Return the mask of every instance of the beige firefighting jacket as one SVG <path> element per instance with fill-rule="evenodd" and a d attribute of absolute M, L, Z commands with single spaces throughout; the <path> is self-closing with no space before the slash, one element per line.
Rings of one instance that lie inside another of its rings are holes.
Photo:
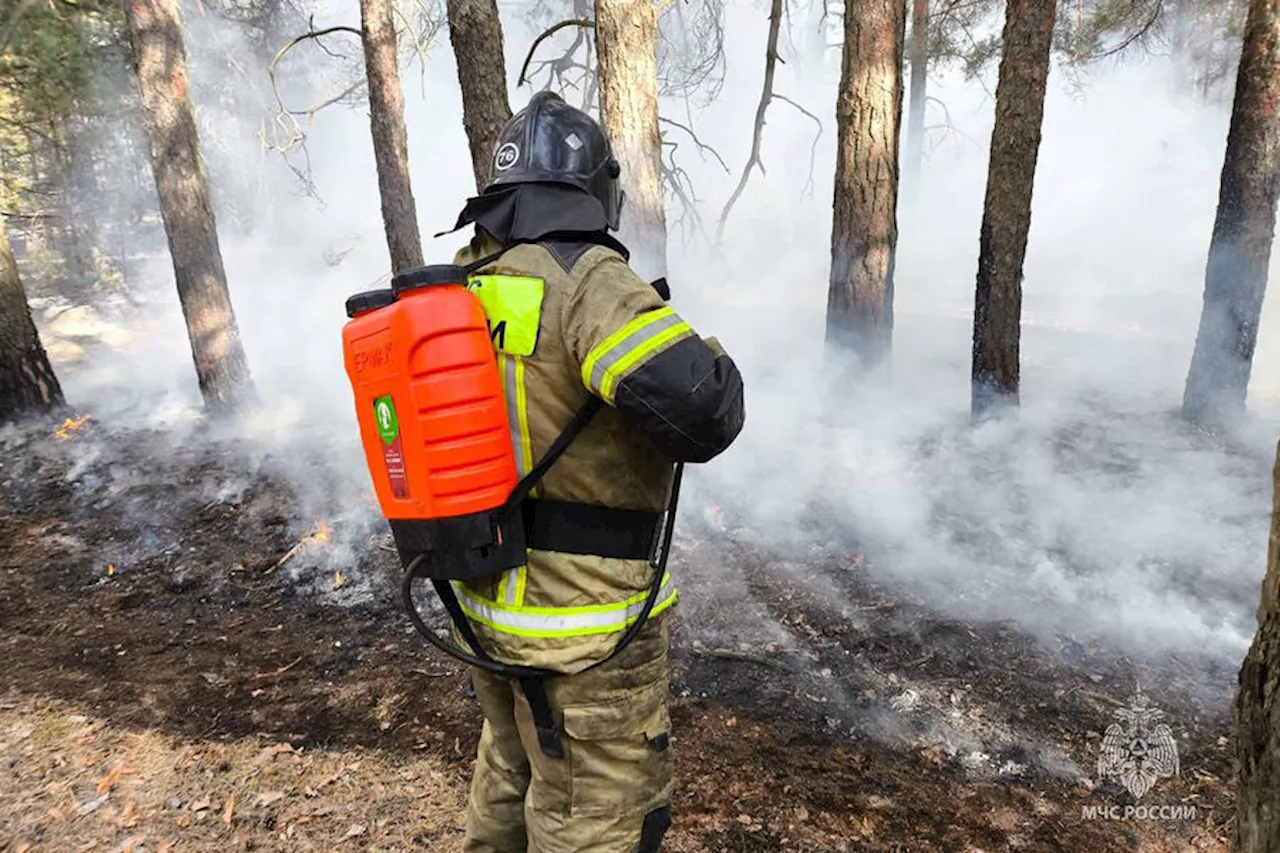
<path fill-rule="evenodd" d="M 576 248 L 520 244 L 473 273 L 469 286 L 485 306 L 505 392 L 518 472 L 523 477 L 541 458 L 591 392 L 607 402 L 544 477 L 531 496 L 660 513 L 667 505 L 676 460 L 659 448 L 649 433 L 668 436 L 664 446 L 681 447 L 692 441 L 701 462 L 728 446 L 742 425 L 741 381 L 734 366 L 713 338 L 704 343 L 649 283 L 636 276 L 619 253 L 606 246 L 577 244 Z M 486 582 L 454 583 L 459 600 L 485 648 L 499 661 L 573 673 L 606 656 L 644 605 L 653 571 L 648 562 L 529 550 L 527 564 Z M 457 254 L 455 263 L 465 265 L 496 253 L 499 246 L 485 234 Z M 677 588 L 668 573 L 651 616 L 660 616 L 677 600 Z M 681 419 L 690 406 L 701 407 L 694 417 Z"/>

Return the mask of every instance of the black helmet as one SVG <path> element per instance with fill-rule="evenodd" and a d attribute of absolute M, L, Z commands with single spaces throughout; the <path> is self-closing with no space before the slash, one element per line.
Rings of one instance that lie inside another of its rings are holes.
<path fill-rule="evenodd" d="M 514 115 L 503 128 L 496 143 L 487 192 L 505 186 L 527 183 L 558 183 L 573 186 L 591 195 L 601 203 L 610 229 L 617 230 L 624 196 L 619 184 L 620 166 L 613 156 L 610 144 L 602 128 L 589 114 L 569 105 L 554 92 L 543 91 L 534 95 L 526 106 Z"/>

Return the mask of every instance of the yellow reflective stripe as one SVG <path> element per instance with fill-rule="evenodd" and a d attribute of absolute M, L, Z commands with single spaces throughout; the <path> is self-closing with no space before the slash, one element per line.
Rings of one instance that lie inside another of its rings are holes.
<path fill-rule="evenodd" d="M 528 569 L 527 565 L 523 565 L 517 568 L 514 589 L 514 593 L 508 603 L 520 608 L 524 603 L 524 597 L 527 584 L 527 575 Z"/>
<path fill-rule="evenodd" d="M 648 596 L 648 590 L 616 604 L 585 607 L 512 607 L 480 598 L 455 581 L 453 585 L 462 609 L 469 619 L 501 633 L 529 637 L 567 637 L 614 633 L 623 630 L 638 618 Z M 668 573 L 650 615 L 655 616 L 672 605 L 678 597 L 678 593 Z"/>
<path fill-rule="evenodd" d="M 478 603 L 509 611 L 541 616 L 572 616 L 607 613 L 620 610 L 635 603 L 643 603 L 648 595 L 648 590 L 637 593 L 622 601 L 607 604 L 557 607 L 553 606 L 536 606 L 513 608 L 505 607 L 499 603 L 482 598 L 467 588 L 463 587 L 458 590 L 459 594 L 474 600 Z M 664 573 L 663 582 L 664 587 L 671 584 L 671 576 L 669 571 Z M 454 581 L 455 587 L 459 583 Z"/>
<path fill-rule="evenodd" d="M 642 363 L 670 344 L 693 334 L 692 329 L 667 305 L 634 318 L 592 349 L 583 363 L 582 376 L 585 386 L 612 404 L 617 383 Z"/>
<path fill-rule="evenodd" d="M 612 403 L 615 384 L 634 368 L 665 347 L 669 343 L 692 334 L 691 328 L 683 321 L 655 335 L 637 346 L 617 361 L 613 368 L 607 372 L 605 383 L 601 386 L 601 394 Z"/>
<path fill-rule="evenodd" d="M 541 278 L 509 275 L 481 275 L 470 277 L 467 288 L 479 298 L 486 315 L 494 350 L 516 356 L 530 356 L 536 347 L 545 282 Z"/>
<path fill-rule="evenodd" d="M 525 442 L 521 433 L 522 422 L 527 420 L 521 411 L 522 391 L 519 384 L 523 377 L 522 365 L 519 358 L 500 353 L 496 353 L 503 388 L 510 434 L 514 453 L 517 475 L 522 477 L 528 472 L 530 465 L 529 457 L 524 454 Z"/>
<path fill-rule="evenodd" d="M 516 420 L 515 425 L 519 445 L 517 454 L 524 460 L 520 473 L 522 477 L 531 469 L 533 457 L 531 445 L 531 437 L 528 423 L 527 396 L 524 377 L 525 365 L 523 358 L 515 357 Z M 536 496 L 536 488 L 531 492 L 531 496 Z"/>
<path fill-rule="evenodd" d="M 527 581 L 527 564 L 504 571 L 499 586 L 497 600 L 503 602 L 507 605 L 518 607 L 523 604 L 524 594 Z"/>
<path fill-rule="evenodd" d="M 524 380 L 525 365 L 522 358 L 498 352 L 496 356 L 506 404 L 509 427 L 518 476 L 522 477 L 530 471 L 532 456 L 531 439 L 528 426 L 527 395 Z M 517 607 L 522 604 L 527 577 L 527 567 L 521 566 L 504 571 L 499 581 L 496 599 Z M 536 488 L 530 493 L 536 497 Z"/>
<path fill-rule="evenodd" d="M 638 333 L 653 324 L 675 315 L 675 311 L 666 305 L 652 311 L 644 313 L 625 324 L 594 347 L 588 354 L 582 366 L 582 377 L 585 385 L 595 391 L 599 386 L 599 380 L 608 366 L 608 356 L 631 336 Z"/>

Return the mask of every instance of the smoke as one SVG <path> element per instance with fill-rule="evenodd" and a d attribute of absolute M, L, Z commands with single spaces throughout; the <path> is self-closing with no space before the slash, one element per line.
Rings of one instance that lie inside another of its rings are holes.
<path fill-rule="evenodd" d="M 867 551 L 872 574 L 924 597 L 941 611 L 963 618 L 1008 620 L 1045 639 L 1065 634 L 1102 639 L 1140 657 L 1193 653 L 1235 661 L 1249 642 L 1266 551 L 1271 471 L 1280 416 L 1280 309 L 1267 302 L 1249 396 L 1255 421 L 1228 439 L 1214 439 L 1187 427 L 1175 417 L 1195 337 L 1230 104 L 1197 102 L 1173 89 L 1174 70 L 1165 59 L 1135 59 L 1088 70 L 1078 82 L 1055 67 L 1046 112 L 1025 270 L 1021 415 L 973 429 L 968 419 L 968 376 L 973 290 L 991 122 L 993 78 L 971 82 L 941 72 L 931 79 L 928 125 L 952 125 L 932 132 L 918 206 L 902 210 L 896 281 L 894 355 L 890 376 L 842 386 L 821 355 L 830 228 L 829 191 L 799 198 L 808 172 L 806 120 L 776 102 L 770 108 L 764 156 L 770 174 L 757 177 L 726 231 L 730 255 L 713 275 L 698 254 L 682 253 L 673 264 L 672 287 L 697 328 L 715 331 L 741 364 L 748 380 L 748 426 L 738 444 L 694 479 L 692 503 L 732 504 L 741 523 L 781 549 L 820 542 Z M 731 83 L 700 124 L 732 164 L 743 156 L 752 94 Z M 805 93 L 805 105 L 821 115 L 834 97 L 834 72 L 820 85 L 804 84 L 780 69 L 779 90 Z M 834 129 L 828 124 L 818 148 L 816 186 L 830 187 Z M 730 81 L 751 77 L 749 45 L 730 55 Z"/>
<path fill-rule="evenodd" d="M 731 451 L 689 475 L 685 506 L 690 531 L 706 505 L 721 505 L 763 545 L 784 551 L 814 543 L 867 553 L 871 571 L 961 618 L 1009 620 L 1046 639 L 1060 633 L 1106 640 L 1142 657 L 1194 651 L 1219 659 L 1237 659 L 1250 637 L 1264 562 L 1270 468 L 1280 414 L 1280 307 L 1273 297 L 1265 309 L 1250 395 L 1254 421 L 1228 439 L 1202 435 L 1174 418 L 1194 339 L 1230 108 L 1176 91 L 1168 60 L 1135 56 L 1084 71 L 1081 87 L 1056 68 L 1051 76 L 1025 275 L 1021 414 L 973 429 L 968 422 L 969 334 L 995 75 L 969 82 L 942 68 L 931 76 L 926 164 L 917 205 L 903 210 L 897 259 L 894 352 L 890 375 L 851 385 L 836 382 L 822 352 L 830 240 L 838 51 L 821 64 L 811 50 L 795 50 L 777 71 L 777 89 L 821 118 L 823 129 L 782 100 L 770 105 L 763 152 L 767 174 L 756 172 L 728 222 L 721 252 L 695 232 L 669 251 L 674 304 L 703 335 L 717 335 L 745 372 L 748 426 Z M 237 435 L 259 449 L 256 461 L 291 480 L 310 520 L 324 515 L 365 534 L 376 527 L 340 346 L 344 297 L 386 280 L 388 272 L 366 110 L 336 105 L 318 113 L 308 131 L 309 170 L 322 203 L 294 191 L 291 171 L 257 142 L 261 97 L 215 106 L 209 98 L 226 66 L 211 47 L 234 44 L 233 26 L 205 19 L 218 40 L 187 39 L 198 109 L 241 124 L 225 128 L 209 171 L 220 216 L 249 168 L 261 171 L 266 188 L 247 228 L 220 228 L 224 258 L 250 366 L 264 405 Z M 59 368 L 69 399 L 102 422 L 171 430 L 175 446 L 194 434 L 199 400 L 167 253 L 155 252 L 131 271 L 147 299 L 115 320 L 132 335 Z M 426 257 L 446 261 L 466 236 L 428 237 L 449 227 L 473 187 L 452 55 L 443 29 L 430 47 L 424 71 L 404 74 L 411 168 Z M 668 127 L 700 198 L 709 234 L 747 156 L 763 68 L 766 15 L 736 8 L 727 11 L 724 88 L 708 103 L 668 98 L 662 105 L 723 157 L 729 170 Z M 503 9 L 513 108 L 530 96 L 514 80 L 532 35 L 519 11 Z M 331 57 L 312 49 L 280 72 L 335 84 Z M 814 23 L 798 14 L 786 43 L 812 45 Z M 314 25 L 354 24 L 353 10 L 319 9 Z M 135 204 L 155 206 L 149 184 Z"/>

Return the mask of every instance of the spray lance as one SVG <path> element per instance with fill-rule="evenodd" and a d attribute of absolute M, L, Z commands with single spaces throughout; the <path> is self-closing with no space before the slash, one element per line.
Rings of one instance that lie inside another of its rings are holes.
<path fill-rule="evenodd" d="M 525 498 L 604 404 L 600 398 L 590 394 L 539 462 L 522 478 L 518 477 L 500 374 L 482 302 L 469 288 L 471 273 L 496 260 L 505 250 L 466 266 L 431 264 L 394 275 L 391 288 L 359 293 L 346 300 L 348 319 L 342 331 L 345 368 L 353 389 L 361 441 L 382 513 L 388 520 L 403 569 L 401 589 L 403 604 L 416 630 L 435 647 L 470 665 L 525 682 L 555 675 L 553 671 L 498 662 L 483 648 L 455 592 L 454 583 L 492 578 L 527 562 Z M 668 561 L 683 467 L 678 463 L 663 523 L 656 529 L 649 560 L 654 572 L 643 608 L 601 664 L 615 656 L 639 634 L 658 599 Z M 437 636 L 421 618 L 412 593 L 415 579 L 429 579 L 458 633 L 470 649 Z M 653 286 L 667 297 L 664 281 Z"/>

